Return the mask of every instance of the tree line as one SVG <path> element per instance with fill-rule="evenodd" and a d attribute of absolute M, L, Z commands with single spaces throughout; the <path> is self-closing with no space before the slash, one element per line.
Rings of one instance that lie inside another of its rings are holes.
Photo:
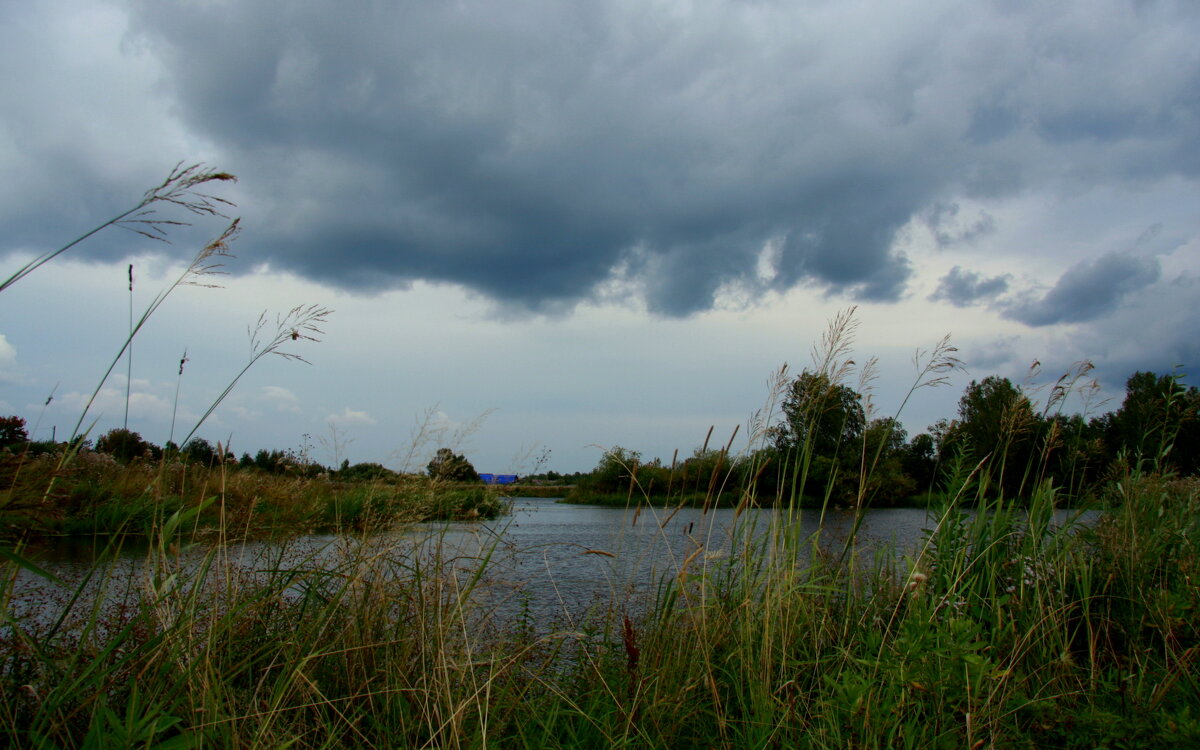
<path fill-rule="evenodd" d="M 273 475 L 291 475 L 311 478 L 323 475 L 341 481 L 365 481 L 396 478 L 402 474 L 375 462 L 352 463 L 344 459 L 339 467 L 327 467 L 313 460 L 302 451 L 260 449 L 253 455 L 244 451 L 240 457 L 219 444 L 215 445 L 202 437 L 194 437 L 181 446 L 168 440 L 162 447 L 144 439 L 138 432 L 124 428 L 115 428 L 103 434 L 94 441 L 82 439 L 77 447 L 110 456 L 119 463 L 177 461 L 209 467 L 223 464 L 241 469 L 254 470 Z M 0 417 L 0 453 L 34 455 L 59 452 L 69 446 L 54 441 L 30 441 L 24 418 L 17 416 Z M 467 457 L 448 448 L 440 448 L 426 466 L 425 473 L 432 479 L 460 483 L 481 482 L 480 477 Z"/>
<path fill-rule="evenodd" d="M 1009 378 L 993 376 L 971 381 L 959 400 L 956 418 L 940 420 L 911 439 L 896 418 L 871 418 L 863 394 L 823 374 L 806 370 L 786 385 L 777 422 L 770 426 L 760 447 L 737 456 L 706 445 L 681 462 L 643 461 L 639 453 L 616 445 L 604 453 L 594 469 L 576 480 L 581 496 L 636 493 L 651 496 L 694 494 L 710 498 L 749 491 L 761 503 L 795 497 L 814 503 L 894 505 L 937 494 L 953 482 L 968 481 L 978 497 L 1024 497 L 1046 481 L 1069 499 L 1083 499 L 1104 481 L 1136 469 L 1194 475 L 1200 470 L 1200 391 L 1184 385 L 1178 375 L 1139 371 L 1128 378 L 1121 407 L 1096 417 L 1065 413 L 1062 408 L 1075 383 L 1065 376 L 1051 388 L 1041 408 Z"/>

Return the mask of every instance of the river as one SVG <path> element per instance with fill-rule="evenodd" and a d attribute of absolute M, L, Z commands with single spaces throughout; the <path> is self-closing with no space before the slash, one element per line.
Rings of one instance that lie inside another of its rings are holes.
<path fill-rule="evenodd" d="M 537 622 L 576 620 L 591 608 L 625 607 L 647 593 L 665 576 L 676 576 L 686 562 L 689 574 L 698 574 L 728 558 L 737 542 L 756 539 L 769 526 L 774 510 L 750 510 L 737 517 L 733 509 L 628 509 L 558 503 L 551 499 L 516 498 L 511 514 L 493 521 L 423 525 L 363 539 L 313 534 L 283 542 L 259 541 L 229 545 L 219 550 L 219 564 L 249 576 L 283 568 L 334 569 L 349 557 L 387 559 L 389 575 L 403 575 L 418 566 L 449 565 L 460 579 L 469 580 L 485 556 L 487 561 L 481 587 L 484 604 L 501 617 L 523 616 Z M 151 569 L 146 547 L 130 545 L 97 564 L 96 542 L 44 545 L 29 554 L 66 584 L 56 585 L 22 569 L 16 572 L 9 606 L 11 616 L 45 621 L 55 618 L 77 590 L 93 592 L 101 588 L 108 607 L 130 606 L 145 592 Z M 920 508 L 872 509 L 865 514 L 854 544 L 859 553 L 901 556 L 916 552 L 936 520 Z M 825 514 L 820 546 L 834 554 L 840 553 L 855 519 L 852 511 L 830 510 Z M 199 564 L 211 548 L 196 544 L 176 557 L 179 571 Z M 800 515 L 799 539 L 809 539 L 818 530 L 820 511 L 806 510 Z M 91 592 L 73 607 L 85 612 Z"/>

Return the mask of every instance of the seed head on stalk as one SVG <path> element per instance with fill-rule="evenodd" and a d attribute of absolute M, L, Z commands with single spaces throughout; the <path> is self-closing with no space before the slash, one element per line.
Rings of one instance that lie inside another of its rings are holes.
<path fill-rule="evenodd" d="M 163 182 L 147 191 L 138 204 L 97 226 L 63 246 L 46 252 L 27 263 L 0 284 L 0 293 L 54 258 L 110 226 L 118 226 L 155 241 L 169 242 L 168 231 L 173 227 L 188 226 L 189 222 L 176 219 L 168 219 L 157 215 L 158 203 L 176 206 L 194 215 L 226 217 L 223 210 L 234 205 L 231 201 L 197 190 L 200 186 L 217 182 L 236 182 L 237 178 L 232 174 L 209 169 L 198 163 L 186 167 L 180 161 L 172 169 Z"/>
<path fill-rule="evenodd" d="M 243 375 L 260 360 L 268 355 L 276 355 L 288 360 L 293 360 L 310 364 L 302 355 L 282 348 L 287 344 L 297 341 L 319 342 L 324 332 L 321 328 L 333 311 L 320 305 L 297 305 L 286 313 L 276 315 L 272 333 L 267 312 L 263 312 L 255 324 L 248 327 L 250 354 L 247 362 L 206 410 L 189 433 L 182 439 L 181 444 L 186 444 L 200 427 L 233 390 Z"/>

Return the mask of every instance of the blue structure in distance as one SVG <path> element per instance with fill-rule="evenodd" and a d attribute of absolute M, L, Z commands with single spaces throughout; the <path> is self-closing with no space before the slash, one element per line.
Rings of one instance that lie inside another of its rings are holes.
<path fill-rule="evenodd" d="M 517 481 L 518 476 L 514 474 L 502 474 L 480 473 L 480 479 L 486 484 L 492 484 L 503 485 L 512 484 Z"/>

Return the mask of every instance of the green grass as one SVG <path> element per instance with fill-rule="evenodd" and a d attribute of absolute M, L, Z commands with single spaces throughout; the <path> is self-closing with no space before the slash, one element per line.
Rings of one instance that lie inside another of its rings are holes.
<path fill-rule="evenodd" d="M 947 502 L 927 546 L 910 559 L 800 554 L 818 540 L 796 537 L 784 522 L 742 540 L 738 554 L 717 562 L 698 555 L 663 579 L 649 607 L 615 607 L 586 622 L 545 630 L 497 617 L 485 598 L 489 550 L 474 559 L 446 559 L 436 532 L 385 546 L 365 537 L 336 558 L 290 557 L 285 548 L 250 569 L 232 563 L 217 545 L 191 565 L 176 551 L 200 510 L 184 510 L 160 520 L 149 557 L 151 575 L 113 610 L 82 596 L 59 623 L 7 617 L 0 642 L 0 733 L 12 746 L 84 747 L 94 740 L 166 747 L 485 747 L 1101 747 L 1189 746 L 1199 740 L 1198 687 L 1200 487 L 1194 480 L 1131 476 L 1110 489 L 1113 507 L 1091 528 L 1049 526 L 1055 492 L 1043 486 L 1026 514 L 998 501 L 967 515 Z"/>
<path fill-rule="evenodd" d="M 197 527 L 226 535 L 255 536 L 323 531 L 358 532 L 418 521 L 493 518 L 507 510 L 508 501 L 501 488 L 460 486 L 413 475 L 400 475 L 385 479 L 346 482 L 298 473 L 269 474 L 252 468 L 136 459 L 124 465 L 108 455 L 84 450 L 65 462 L 55 452 L 33 456 L 0 453 L 0 480 L 6 480 L 8 489 L 0 506 L 0 526 L 5 536 L 34 535 L 48 536 L 123 533 L 149 536 L 163 517 L 181 509 L 197 507 L 217 494 L 223 499 L 195 517 Z M 51 491 L 45 490 L 52 477 Z"/>

